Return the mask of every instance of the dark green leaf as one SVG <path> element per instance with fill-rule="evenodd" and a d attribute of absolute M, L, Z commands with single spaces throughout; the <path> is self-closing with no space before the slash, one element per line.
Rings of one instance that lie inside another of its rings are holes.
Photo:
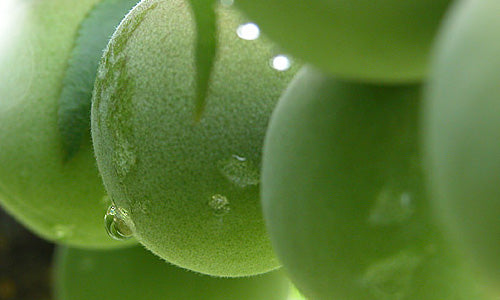
<path fill-rule="evenodd" d="M 206 99 L 208 91 L 211 73 L 216 54 L 217 42 L 217 33 L 216 14 L 215 10 L 216 2 L 215 0 L 189 0 L 191 5 L 196 25 L 197 35 L 195 52 L 196 74 L 196 88 L 195 111 L 195 119 L 199 120 L 203 113 L 206 103 Z"/>
<path fill-rule="evenodd" d="M 87 136 L 90 126 L 90 111 L 93 88 L 99 61 L 103 51 L 115 29 L 126 14 L 137 2 L 137 0 L 104 0 L 96 5 L 81 24 L 78 33 L 68 64 L 59 101 L 58 122 L 59 129 L 62 139 L 65 161 L 71 159 L 79 150 L 83 140 Z"/>

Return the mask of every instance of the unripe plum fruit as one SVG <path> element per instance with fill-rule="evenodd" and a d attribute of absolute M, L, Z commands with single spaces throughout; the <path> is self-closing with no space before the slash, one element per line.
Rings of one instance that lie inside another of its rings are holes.
<path fill-rule="evenodd" d="M 118 300 L 136 300 L 140 299 L 163 300 L 179 300 L 183 299 L 196 300 L 253 300 L 257 299 L 276 300 L 283 300 L 287 299 L 290 283 L 281 271 L 274 271 L 266 274 L 243 278 L 216 278 L 196 273 L 182 269 L 167 263 L 141 247 L 135 247 L 110 251 L 99 251 L 60 247 L 56 252 L 54 269 L 55 273 L 54 295 L 56 300 L 86 300 L 95 299 Z"/>
<path fill-rule="evenodd" d="M 500 175 L 500 33 L 500 2 L 492 0 L 483 1 L 458 1 L 448 16 L 437 40 L 425 102 L 423 120 L 423 137 L 425 148 L 429 184 L 436 214 L 441 221 L 448 237 L 452 240 L 468 260 L 482 273 L 485 280 L 499 293 L 500 275 L 500 218 L 500 186 L 498 182 Z"/>
<path fill-rule="evenodd" d="M 311 299 L 344 299 L 367 300 L 379 299 L 432 300 L 482 299 L 471 274 L 456 256 L 434 222 L 423 184 L 417 125 L 420 97 L 420 86 L 380 86 L 338 81 L 310 68 L 304 68 L 297 75 L 281 98 L 272 116 L 264 145 L 262 179 L 262 196 L 264 215 L 274 248 L 285 269 L 298 289 Z"/>
<path fill-rule="evenodd" d="M 95 88 L 92 106 L 92 134 L 98 165 L 106 188 L 129 229 L 140 242 L 157 255 L 176 265 L 206 274 L 221 276 L 243 276 L 267 272 L 278 267 L 263 221 L 259 199 L 259 172 L 263 139 L 270 114 L 279 96 L 293 76 L 295 67 L 285 70 L 273 68 L 270 62 L 277 53 L 272 44 L 261 37 L 254 40 L 241 39 L 236 31 L 245 20 L 230 8 L 222 7 L 218 9 L 219 48 L 210 83 L 206 112 L 199 123 L 193 119 L 195 91 L 194 23 L 187 0 L 147 0 L 141 2 L 121 23 L 111 40 L 104 54 Z"/>
<path fill-rule="evenodd" d="M 18 220 L 39 235 L 49 240 L 74 246 L 90 248 L 105 248 L 126 246 L 131 242 L 121 243 L 108 238 L 103 225 L 103 217 L 109 204 L 96 166 L 89 133 L 83 140 L 80 150 L 69 160 L 65 162 L 62 139 L 58 127 L 59 98 L 71 54 L 81 31 L 80 25 L 89 16 L 95 16 L 95 9 L 101 1 L 95 0 L 79 0 L 7 1 L 0 14 L 0 200 L 0 204 Z M 116 0 L 123 3 L 128 4 L 129 0 Z M 90 123 L 90 109 L 87 117 Z"/>
<path fill-rule="evenodd" d="M 428 53 L 443 14 L 451 1 L 446 0 L 329 0 L 238 0 L 234 3 L 240 8 L 261 27 L 262 31 L 291 54 L 315 65 L 325 71 L 345 79 L 379 82 L 416 82 L 426 76 L 428 65 Z"/>

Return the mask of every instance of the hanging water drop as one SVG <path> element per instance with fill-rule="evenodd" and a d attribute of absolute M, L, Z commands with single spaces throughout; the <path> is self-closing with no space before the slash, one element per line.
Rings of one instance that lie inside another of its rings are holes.
<path fill-rule="evenodd" d="M 260 30 L 258 26 L 256 24 L 252 23 L 244 23 L 246 24 L 241 24 L 237 29 L 237 34 L 241 39 L 248 40 L 256 40 L 260 35 Z"/>
<path fill-rule="evenodd" d="M 111 238 L 118 240 L 125 240 L 132 237 L 134 233 L 134 226 L 129 216 L 127 211 L 118 207 L 111 205 L 108 210 L 104 218 L 106 231 Z"/>
<path fill-rule="evenodd" d="M 221 217 L 227 214 L 230 210 L 228 198 L 224 196 L 219 194 L 214 194 L 210 199 L 208 203 L 208 204 L 212 210 L 213 214 L 218 217 Z"/>
<path fill-rule="evenodd" d="M 270 60 L 270 64 L 272 68 L 278 71 L 285 71 L 291 68 L 291 60 L 286 56 L 281 54 L 275 56 Z"/>

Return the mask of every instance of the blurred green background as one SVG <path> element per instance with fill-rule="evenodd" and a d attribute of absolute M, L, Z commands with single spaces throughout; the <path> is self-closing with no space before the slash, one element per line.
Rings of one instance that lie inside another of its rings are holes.
<path fill-rule="evenodd" d="M 47 300 L 51 299 L 51 263 L 54 245 L 43 240 L 35 236 L 21 226 L 2 210 L 0 208 L 0 300 Z"/>

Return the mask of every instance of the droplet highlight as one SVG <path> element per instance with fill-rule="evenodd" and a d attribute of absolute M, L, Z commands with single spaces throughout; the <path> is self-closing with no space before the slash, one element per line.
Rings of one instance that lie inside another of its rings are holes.
<path fill-rule="evenodd" d="M 260 175 L 259 168 L 253 163 L 244 157 L 235 154 L 225 160 L 221 160 L 219 163 L 219 169 L 222 175 L 228 179 L 232 183 L 237 186 L 241 188 L 245 188 L 249 186 L 254 186 L 260 184 Z"/>
<path fill-rule="evenodd" d="M 410 293 L 414 273 L 416 269 L 422 262 L 422 258 L 415 254 L 407 252 L 402 252 L 393 256 L 375 263 L 369 266 L 364 273 L 361 281 L 364 287 L 368 289 L 373 297 L 373 299 L 388 300 L 402 300 L 407 298 L 409 291 Z"/>
<path fill-rule="evenodd" d="M 218 217 L 221 217 L 229 213 L 230 209 L 228 198 L 220 194 L 214 194 L 210 199 L 208 203 L 208 204 L 211 209 L 213 214 Z"/>
<path fill-rule="evenodd" d="M 239 25 L 236 31 L 237 35 L 242 39 L 247 40 L 256 40 L 260 35 L 260 30 L 258 26 L 254 23 L 247 23 Z"/>
<path fill-rule="evenodd" d="M 131 220 L 127 211 L 118 207 L 112 204 L 108 209 L 104 219 L 105 223 L 105 227 L 107 232 L 110 237 L 116 240 L 125 240 L 130 238 L 133 236 L 135 228 Z"/>
<path fill-rule="evenodd" d="M 286 71 L 290 69 L 291 65 L 291 60 L 285 55 L 280 54 L 273 57 L 270 61 L 270 66 L 274 69 L 278 71 Z"/>

